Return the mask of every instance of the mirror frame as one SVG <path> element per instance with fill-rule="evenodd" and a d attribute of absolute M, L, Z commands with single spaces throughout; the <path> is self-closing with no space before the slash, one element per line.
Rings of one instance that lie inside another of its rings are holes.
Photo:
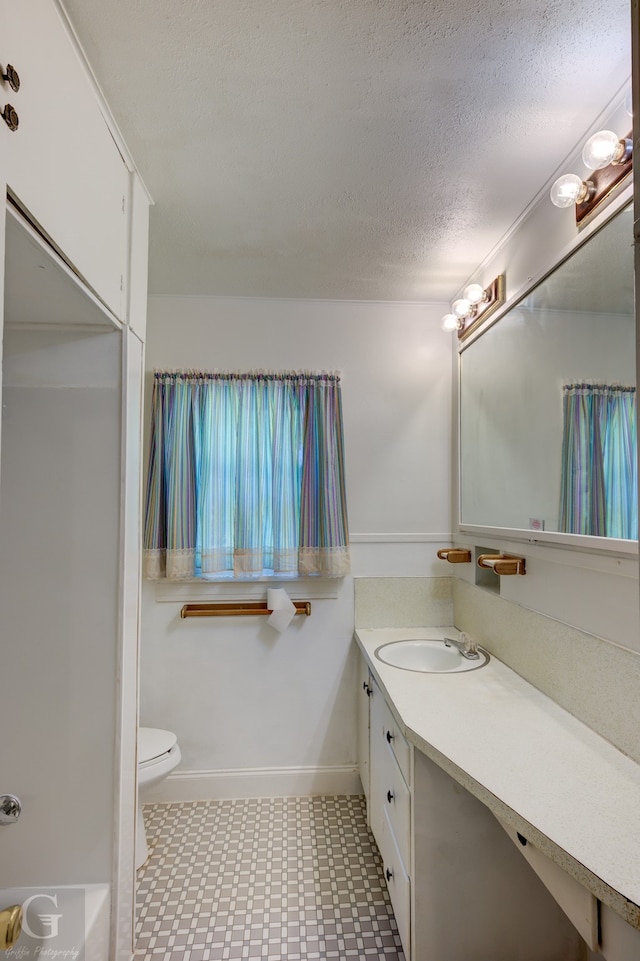
<path fill-rule="evenodd" d="M 497 311 L 466 338 L 458 343 L 456 371 L 457 380 L 455 421 L 456 435 L 456 480 L 455 501 L 457 509 L 457 519 L 456 530 L 459 535 L 479 541 L 484 538 L 540 545 L 584 552 L 629 557 L 639 556 L 639 541 L 550 531 L 535 531 L 528 529 L 498 527 L 463 523 L 462 515 L 461 393 L 462 389 L 461 362 L 462 354 L 480 337 L 504 317 L 612 220 L 620 211 L 632 204 L 632 184 L 629 184 L 607 207 L 605 212 L 584 225 L 577 236 L 562 250 L 561 255 L 551 266 L 528 280 L 527 284 L 510 295 L 501 309 Z M 505 272 L 508 278 L 508 264 Z"/>

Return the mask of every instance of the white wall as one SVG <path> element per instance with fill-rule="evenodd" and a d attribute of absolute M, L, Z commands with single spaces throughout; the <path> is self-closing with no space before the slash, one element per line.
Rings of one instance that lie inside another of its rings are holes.
<path fill-rule="evenodd" d="M 353 574 L 414 576 L 451 573 L 433 560 L 439 543 L 447 542 L 451 526 L 451 433 L 452 341 L 438 326 L 444 306 L 174 297 L 151 298 L 146 356 L 147 372 L 155 368 L 251 369 L 259 367 L 333 369 L 342 370 L 348 504 L 352 546 Z M 141 723 L 175 730 L 183 749 L 182 771 L 206 771 L 354 767 L 356 758 L 353 650 L 353 585 L 351 576 L 338 585 L 337 598 L 314 600 L 311 618 L 300 618 L 280 637 L 258 618 L 180 620 L 178 602 L 157 602 L 155 587 L 146 583 L 143 593 L 141 680 Z M 151 376 L 147 376 L 147 403 Z"/>

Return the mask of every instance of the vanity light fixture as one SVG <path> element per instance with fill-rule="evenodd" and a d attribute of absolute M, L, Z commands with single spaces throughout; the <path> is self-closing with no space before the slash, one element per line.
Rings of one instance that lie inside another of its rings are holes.
<path fill-rule="evenodd" d="M 632 168 L 632 153 L 633 145 L 630 133 L 627 137 L 619 138 L 613 131 L 603 130 L 590 137 L 585 144 L 582 154 L 583 163 L 592 172 L 586 182 L 574 174 L 566 174 L 558 178 L 551 187 L 550 196 L 552 203 L 560 208 L 574 206 L 576 210 L 576 224 L 580 223 L 592 210 L 608 196 L 612 189 L 630 173 Z"/>
<path fill-rule="evenodd" d="M 451 306 L 451 312 L 444 315 L 441 321 L 442 329 L 449 332 L 457 332 L 459 338 L 463 339 L 471 333 L 476 327 L 505 302 L 505 275 L 501 273 L 486 289 L 477 283 L 470 284 L 465 288 L 462 296 L 454 301 Z"/>
<path fill-rule="evenodd" d="M 464 323 L 463 319 L 452 313 L 447 313 L 442 317 L 441 324 L 442 329 L 448 332 L 458 331 L 463 327 Z"/>
<path fill-rule="evenodd" d="M 578 203 L 582 203 L 593 196 L 595 192 L 595 186 L 592 181 L 583 181 L 579 176 L 572 174 L 565 174 L 556 180 L 553 185 L 550 192 L 550 198 L 553 204 L 560 208 L 570 207 Z"/>
<path fill-rule="evenodd" d="M 603 130 L 590 137 L 585 144 L 582 153 L 582 160 L 586 167 L 592 170 L 602 169 L 610 164 L 615 165 L 623 164 L 632 157 L 633 144 L 631 137 L 619 139 L 613 131 Z"/>

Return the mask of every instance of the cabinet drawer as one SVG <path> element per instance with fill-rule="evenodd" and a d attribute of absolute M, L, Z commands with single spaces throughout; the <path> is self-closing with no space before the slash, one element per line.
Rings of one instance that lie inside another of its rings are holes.
<path fill-rule="evenodd" d="M 379 715 L 382 722 L 382 736 L 390 747 L 393 753 L 407 785 L 411 786 L 410 760 L 411 754 L 411 747 L 402 733 L 398 724 L 380 693 L 379 694 L 382 704 Z M 374 734 L 380 733 L 377 730 Z"/>
<path fill-rule="evenodd" d="M 382 778 L 377 782 L 382 793 L 381 805 L 386 814 L 394 835 L 397 846 L 407 872 L 410 872 L 410 840 L 411 822 L 410 818 L 411 802 L 410 792 L 406 784 L 391 750 L 385 744 L 381 753 Z"/>
<path fill-rule="evenodd" d="M 388 890 L 405 956 L 410 961 L 410 917 L 411 883 L 395 843 L 392 828 L 385 810 L 382 820 L 382 828 L 380 834 L 379 847 L 383 862 L 383 870 Z"/>

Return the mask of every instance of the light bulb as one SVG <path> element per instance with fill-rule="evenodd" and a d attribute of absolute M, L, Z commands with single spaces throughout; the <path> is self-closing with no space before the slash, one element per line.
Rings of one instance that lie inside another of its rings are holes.
<path fill-rule="evenodd" d="M 589 192 L 589 188 L 588 184 L 582 181 L 581 178 L 574 174 L 567 174 L 558 178 L 552 186 L 550 193 L 551 202 L 556 206 L 561 208 L 568 207 L 580 202 L 588 196 Z"/>
<path fill-rule="evenodd" d="M 620 157 L 624 150 L 624 144 L 620 144 L 620 138 L 611 130 L 602 130 L 590 137 L 585 144 L 582 154 L 582 159 L 586 167 L 593 170 L 604 168 Z"/>
<path fill-rule="evenodd" d="M 472 311 L 472 306 L 469 300 L 465 298 L 460 298 L 453 302 L 452 307 L 453 314 L 462 319 L 466 318 Z"/>
<path fill-rule="evenodd" d="M 442 329 L 448 332 L 453 332 L 460 329 L 461 325 L 461 319 L 452 313 L 445 314 L 441 321 L 441 325 Z"/>
<path fill-rule="evenodd" d="M 479 284 L 470 284 L 464 291 L 464 298 L 472 305 L 476 305 L 488 299 L 484 288 Z"/>

